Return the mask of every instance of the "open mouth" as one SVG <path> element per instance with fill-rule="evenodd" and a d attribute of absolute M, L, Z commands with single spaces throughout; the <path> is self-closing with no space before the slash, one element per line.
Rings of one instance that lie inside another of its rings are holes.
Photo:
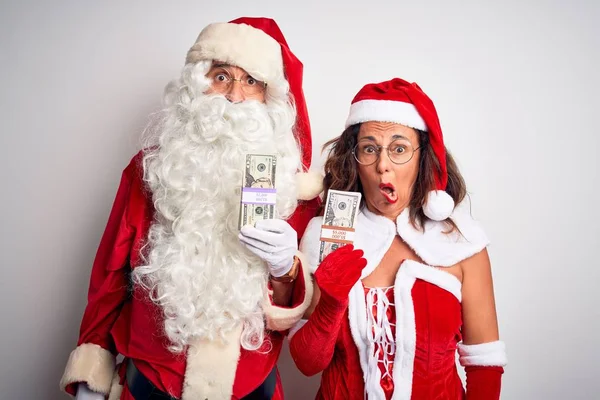
<path fill-rule="evenodd" d="M 382 183 L 379 185 L 380 191 L 382 194 L 390 204 L 396 203 L 398 199 L 397 194 L 393 185 L 389 183 Z"/>

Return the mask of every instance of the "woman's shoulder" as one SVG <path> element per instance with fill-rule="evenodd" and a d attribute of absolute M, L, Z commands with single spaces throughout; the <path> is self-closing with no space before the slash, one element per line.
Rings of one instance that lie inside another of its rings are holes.
<path fill-rule="evenodd" d="M 450 218 L 456 225 L 456 229 L 450 231 L 452 227 L 444 221 L 427 221 L 422 229 L 417 229 L 410 223 L 407 212 L 400 215 L 397 221 L 397 227 L 398 233 L 407 244 L 428 264 L 433 266 L 450 267 L 480 252 L 489 245 L 489 240 L 480 222 L 473 217 L 470 202 L 466 199 L 457 205 Z"/>

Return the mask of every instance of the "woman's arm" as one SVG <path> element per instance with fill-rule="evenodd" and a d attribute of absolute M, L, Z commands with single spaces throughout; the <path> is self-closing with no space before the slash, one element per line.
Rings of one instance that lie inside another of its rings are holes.
<path fill-rule="evenodd" d="M 504 372 L 503 368 L 506 364 L 506 356 L 504 343 L 499 340 L 499 336 L 491 268 L 489 257 L 486 248 L 475 255 L 461 262 L 461 266 L 463 277 L 462 294 L 463 334 L 463 343 L 458 345 L 461 365 L 465 367 L 467 378 L 467 386 L 466 395 L 467 400 L 499 400 L 501 387 L 501 377 Z"/>
<path fill-rule="evenodd" d="M 347 245 L 327 255 L 315 273 L 315 292 L 309 313 L 311 317 L 298 329 L 293 329 L 290 333 L 290 351 L 293 359 L 300 371 L 308 377 L 324 370 L 332 360 L 337 338 L 348 304 L 348 295 L 351 289 L 360 278 L 362 270 L 366 264 L 362 250 L 354 250 L 352 245 Z"/>
<path fill-rule="evenodd" d="M 463 344 L 473 344 L 484 343 L 498 340 L 499 336 L 491 268 L 489 257 L 486 248 L 475 255 L 461 262 L 461 267 L 463 276 L 462 291 L 463 339 Z"/>

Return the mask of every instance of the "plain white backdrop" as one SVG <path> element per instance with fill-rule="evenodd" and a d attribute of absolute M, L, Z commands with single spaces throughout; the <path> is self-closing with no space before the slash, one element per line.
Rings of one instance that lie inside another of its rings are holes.
<path fill-rule="evenodd" d="M 419 83 L 437 105 L 447 145 L 457 158 L 473 200 L 475 216 L 483 222 L 492 241 L 491 248 L 501 337 L 507 344 L 509 363 L 503 379 L 503 400 L 593 399 L 600 393 L 599 334 L 600 231 L 598 135 L 600 72 L 599 1 L 523 1 L 468 2 L 426 1 L 295 2 L 281 1 L 47 1 L 2 1 L 0 5 L 0 79 L 1 216 L 0 343 L 0 399 L 64 399 L 57 386 L 70 351 L 76 344 L 92 261 L 116 191 L 121 171 L 138 148 L 138 139 L 150 113 L 159 108 L 164 85 L 179 74 L 187 50 L 205 24 L 245 16 L 269 16 L 279 23 L 293 52 L 305 63 L 304 86 L 313 129 L 315 166 L 323 165 L 319 145 L 341 133 L 352 97 L 363 84 L 400 77 Z M 285 349 L 280 363 L 288 400 L 313 399 L 319 379 L 300 376 Z"/>

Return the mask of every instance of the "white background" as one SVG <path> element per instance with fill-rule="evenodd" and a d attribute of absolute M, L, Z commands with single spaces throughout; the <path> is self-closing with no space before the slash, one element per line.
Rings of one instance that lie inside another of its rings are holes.
<path fill-rule="evenodd" d="M 293 51 L 305 64 L 304 86 L 313 127 L 315 166 L 323 165 L 317 146 L 341 132 L 352 97 L 364 83 L 386 80 L 396 76 L 418 82 L 438 107 L 447 144 L 459 162 L 472 196 L 475 216 L 483 222 L 490 237 L 501 336 L 507 345 L 509 360 L 503 382 L 503 399 L 592 399 L 600 393 L 599 288 L 600 209 L 598 205 L 599 93 L 600 6 L 598 1 L 505 1 L 487 2 L 405 1 L 318 2 L 248 1 L 36 1 L 2 1 L 0 8 L 0 81 L 1 217 L 0 344 L 0 399 L 63 399 L 57 386 L 69 353 L 76 343 L 93 256 L 106 222 L 122 169 L 137 149 L 139 135 L 152 111 L 159 107 L 164 84 L 178 75 L 189 47 L 205 24 L 246 16 L 270 16 L 279 23 Z M 286 349 L 280 364 L 289 400 L 313 398 L 319 380 L 305 378 L 294 370 Z"/>

